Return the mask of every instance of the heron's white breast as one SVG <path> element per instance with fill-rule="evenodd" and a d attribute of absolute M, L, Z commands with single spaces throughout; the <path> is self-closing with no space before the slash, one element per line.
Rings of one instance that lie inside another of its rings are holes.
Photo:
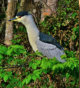
<path fill-rule="evenodd" d="M 30 44 L 34 51 L 37 51 L 38 49 L 36 44 L 37 38 L 37 37 L 32 34 L 28 35 L 28 36 Z"/>

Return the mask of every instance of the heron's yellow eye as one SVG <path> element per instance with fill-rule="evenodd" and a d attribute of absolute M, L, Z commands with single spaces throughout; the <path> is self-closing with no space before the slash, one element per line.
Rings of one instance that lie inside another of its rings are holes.
<path fill-rule="evenodd" d="M 16 18 L 21 18 L 21 16 L 16 16 Z"/>

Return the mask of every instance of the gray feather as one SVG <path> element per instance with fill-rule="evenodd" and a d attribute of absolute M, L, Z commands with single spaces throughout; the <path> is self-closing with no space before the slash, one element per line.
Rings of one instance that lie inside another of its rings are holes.
<path fill-rule="evenodd" d="M 60 45 L 56 40 L 55 38 L 54 38 L 50 35 L 45 34 L 41 32 L 40 31 L 39 36 L 40 40 L 43 42 L 55 45 L 56 47 L 62 50 L 63 50 L 63 47 L 61 46 Z"/>
<path fill-rule="evenodd" d="M 44 56 L 48 56 L 46 57 L 51 58 L 56 57 L 58 61 L 63 62 L 65 62 L 65 60 L 62 60 L 60 56 L 64 54 L 64 52 L 65 51 L 61 50 L 54 45 L 47 43 L 45 43 L 39 40 L 37 40 L 36 45 L 37 43 L 37 47 L 40 53 L 41 52 Z"/>

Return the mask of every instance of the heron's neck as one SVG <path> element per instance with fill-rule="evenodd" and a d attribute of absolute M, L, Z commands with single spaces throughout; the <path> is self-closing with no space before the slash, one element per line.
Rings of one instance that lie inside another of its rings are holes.
<path fill-rule="evenodd" d="M 39 31 L 33 19 L 34 18 L 29 18 L 29 22 L 27 23 L 25 23 L 26 28 L 27 30 L 28 36 L 32 36 L 37 38 L 38 36 L 39 38 Z"/>
<path fill-rule="evenodd" d="M 33 19 L 34 18 L 29 18 L 29 22 L 25 22 L 25 24 L 24 24 L 26 27 L 28 35 L 29 41 L 34 51 L 38 50 L 36 43 L 37 39 L 39 39 L 39 31 Z"/>

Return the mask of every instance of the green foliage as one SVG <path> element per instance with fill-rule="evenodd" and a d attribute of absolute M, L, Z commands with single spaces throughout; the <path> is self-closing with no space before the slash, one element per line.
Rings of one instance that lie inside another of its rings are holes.
<path fill-rule="evenodd" d="M 15 44 L 19 44 L 21 41 L 20 37 L 22 36 L 17 35 L 16 34 L 12 40 L 12 43 Z"/>
<path fill-rule="evenodd" d="M 59 1 L 58 2 L 58 8 L 56 12 L 57 12 L 56 16 L 47 16 L 43 22 L 41 23 L 40 23 L 42 31 L 48 34 L 52 34 L 58 41 L 58 43 L 59 41 L 61 45 L 62 43 L 62 46 L 67 47 L 65 48 L 71 49 L 71 46 L 70 45 L 71 43 L 75 51 L 76 50 L 77 50 L 79 46 L 79 27 L 78 20 L 79 16 L 78 18 L 79 9 L 78 4 L 78 0 L 74 0 L 74 1 L 72 0 L 61 0 Z M 72 43 L 73 41 L 73 45 Z M 75 5 L 74 3 L 75 2 Z"/>
<path fill-rule="evenodd" d="M 12 45 L 8 47 L 8 48 L 2 45 L 0 45 L 0 78 L 4 80 L 4 84 L 7 82 L 9 82 L 9 86 L 8 84 L 6 88 L 12 88 L 10 87 L 14 88 L 15 86 L 19 86 L 21 84 L 20 79 L 17 79 L 17 76 L 19 75 L 15 74 L 15 77 L 13 74 L 14 72 L 10 70 L 11 71 L 4 70 L 6 69 L 4 68 L 9 69 L 9 67 L 14 66 L 16 67 L 16 65 L 21 65 L 19 64 L 24 65 L 24 63 L 26 60 L 27 59 L 23 59 L 27 57 L 27 53 L 23 46 L 19 45 Z M 2 83 L 1 85 L 3 85 Z"/>
<path fill-rule="evenodd" d="M 26 28 L 23 27 L 25 26 L 19 26 L 18 30 L 22 32 L 24 32 L 22 31 L 26 32 Z"/>
<path fill-rule="evenodd" d="M 73 55 L 70 55 L 69 56 L 69 51 L 66 51 L 67 56 L 63 56 L 62 57 L 62 58 L 66 57 L 65 58 L 67 61 L 65 63 L 61 63 L 56 60 L 56 58 L 50 59 L 46 59 L 48 58 L 41 56 L 43 55 L 38 52 L 31 54 L 27 53 L 23 46 L 19 45 L 12 45 L 8 47 L 6 47 L 2 45 L 0 45 L 0 61 L 1 59 L 0 65 L 0 69 L 1 67 L 0 72 L 0 81 L 4 80 L 3 81 L 2 83 L 1 81 L 1 86 L 8 88 L 20 87 L 21 88 L 25 86 L 27 87 L 30 83 L 32 83 L 36 82 L 36 80 L 42 81 L 41 80 L 43 79 L 40 77 L 44 77 L 44 75 L 51 74 L 52 78 L 52 79 L 56 77 L 54 76 L 61 74 L 61 77 L 66 79 L 65 86 L 66 84 L 70 84 L 71 85 L 69 86 L 74 86 L 76 88 L 75 85 L 79 84 L 78 83 L 79 65 L 79 61 L 74 55 L 75 53 L 74 52 L 70 52 Z M 20 69 L 15 67 L 13 70 L 7 70 L 11 68 L 8 68 L 10 66 L 14 65 L 12 66 L 14 66 L 18 65 L 20 66 L 21 64 L 21 71 Z M 36 59 L 36 57 L 41 57 L 41 59 Z M 73 82 L 69 80 L 72 77 Z M 24 64 L 25 62 L 27 67 L 23 67 L 26 65 Z M 16 70 L 20 70 L 18 71 L 16 73 Z M 6 68 L 7 68 L 8 69 L 4 69 L 2 68 Z M 74 80 L 75 78 L 76 80 L 76 81 Z M 7 85 L 5 84 L 8 83 Z M 28 58 L 29 56 L 29 60 Z M 31 56 L 31 60 L 30 58 Z M 69 85 L 67 86 L 68 87 Z"/>
<path fill-rule="evenodd" d="M 79 26 L 75 27 L 71 30 L 73 30 L 72 40 L 76 40 L 77 38 L 78 36 L 79 38 Z"/>
<path fill-rule="evenodd" d="M 56 74 L 59 75 L 57 74 L 62 74 L 65 78 L 66 76 L 66 81 L 67 79 L 69 83 L 69 81 L 68 78 L 72 76 L 73 78 L 78 79 L 79 69 L 79 62 L 77 58 L 72 58 L 74 57 L 70 58 L 72 57 L 69 58 L 65 57 L 67 58 L 67 62 L 63 63 L 61 63 L 55 60 L 57 59 L 53 58 L 55 59 L 48 59 L 43 57 L 41 60 L 31 59 L 33 60 L 29 62 L 29 68 L 33 69 L 32 70 L 32 72 L 27 74 L 29 75 L 26 77 L 25 78 L 22 83 L 23 84 L 29 84 L 32 80 L 35 81 L 36 79 L 40 79 L 41 81 L 40 77 L 44 75 L 42 75 L 43 73 L 46 74 L 53 72 L 53 76 L 54 78 Z M 76 68 L 76 72 L 75 70 Z"/>

